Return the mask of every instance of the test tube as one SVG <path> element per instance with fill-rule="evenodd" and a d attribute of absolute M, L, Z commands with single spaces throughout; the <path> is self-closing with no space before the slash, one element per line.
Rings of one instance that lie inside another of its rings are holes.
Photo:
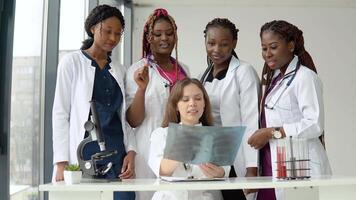
<path fill-rule="evenodd" d="M 277 142 L 277 174 L 277 178 L 286 178 L 287 174 L 286 173 L 286 144 L 285 139 L 278 139 Z"/>
<path fill-rule="evenodd" d="M 293 141 L 293 149 L 294 147 L 293 151 L 295 152 L 293 152 L 295 159 L 295 169 L 294 167 L 295 172 L 294 175 L 296 176 L 293 178 L 299 178 L 301 175 L 301 170 L 300 166 L 301 160 L 300 141 L 299 138 L 294 138 L 292 139 Z"/>
<path fill-rule="evenodd" d="M 293 138 L 294 142 L 294 151 L 295 149 L 294 153 L 296 158 L 296 169 L 295 167 L 296 173 L 296 177 L 294 178 L 304 178 L 309 177 L 309 157 L 308 140 L 305 138 Z"/>
<path fill-rule="evenodd" d="M 304 149 L 303 138 L 298 138 L 298 152 L 299 156 L 298 160 L 299 160 L 297 164 L 298 166 L 298 172 L 299 172 L 297 176 L 299 177 L 297 178 L 302 178 L 304 175 L 304 170 L 305 172 L 304 167 L 305 169 L 304 164 Z"/>
<path fill-rule="evenodd" d="M 303 173 L 304 171 L 303 176 L 304 177 L 309 177 L 310 175 L 309 160 L 310 162 L 309 155 L 309 151 L 308 140 L 305 138 L 303 138 L 301 142 L 302 142 L 303 150 L 302 148 L 303 154 L 303 170 L 304 168 Z"/>
<path fill-rule="evenodd" d="M 291 152 L 290 156 L 291 170 L 290 168 L 291 174 L 290 178 L 295 179 L 297 175 L 296 174 L 296 164 L 295 149 L 296 145 L 295 143 L 295 139 L 294 141 L 291 135 L 289 140 L 290 148 L 290 154 Z"/>
<path fill-rule="evenodd" d="M 290 144 L 290 138 L 288 137 L 285 138 L 286 148 L 286 177 L 289 178 L 291 177 L 291 159 Z"/>

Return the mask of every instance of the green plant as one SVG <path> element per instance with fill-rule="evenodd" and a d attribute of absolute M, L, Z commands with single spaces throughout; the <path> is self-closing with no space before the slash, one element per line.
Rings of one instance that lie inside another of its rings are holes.
<path fill-rule="evenodd" d="M 65 165 L 65 170 L 68 171 L 80 171 L 80 166 L 76 164 L 71 164 L 66 166 Z"/>

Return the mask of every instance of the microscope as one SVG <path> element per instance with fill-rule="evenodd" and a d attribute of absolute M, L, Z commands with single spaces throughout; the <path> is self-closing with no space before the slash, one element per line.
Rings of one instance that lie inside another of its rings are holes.
<path fill-rule="evenodd" d="M 94 100 L 90 100 L 90 105 L 91 113 L 90 118 L 84 125 L 85 130 L 90 134 L 85 138 L 79 145 L 77 149 L 77 154 L 78 162 L 80 167 L 83 172 L 83 177 L 87 177 L 96 178 L 97 176 L 104 175 L 112 168 L 112 162 L 108 162 L 107 164 L 98 163 L 104 159 L 117 154 L 117 150 L 107 151 L 106 149 L 104 136 L 102 132 L 99 117 L 96 108 L 96 104 Z M 83 153 L 86 146 L 93 142 L 93 141 L 97 141 L 100 151 L 92 155 L 91 154 L 91 158 L 86 160 Z"/>

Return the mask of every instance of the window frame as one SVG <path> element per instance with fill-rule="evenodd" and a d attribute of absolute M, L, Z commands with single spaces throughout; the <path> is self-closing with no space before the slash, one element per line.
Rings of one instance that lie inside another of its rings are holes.
<path fill-rule="evenodd" d="M 9 178 L 9 137 L 10 128 L 11 96 L 11 82 L 12 66 L 13 48 L 14 26 L 15 0 L 7 0 L 6 2 L 1 0 L 0 5 L 0 66 L 6 66 L 4 67 L 0 67 L 0 114 L 0 158 L 0 177 L 2 177 L 0 180 L 0 199 L 9 199 Z"/>

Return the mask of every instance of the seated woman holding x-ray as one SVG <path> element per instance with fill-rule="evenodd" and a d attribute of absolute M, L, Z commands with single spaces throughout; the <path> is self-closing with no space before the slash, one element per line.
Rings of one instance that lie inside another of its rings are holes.
<path fill-rule="evenodd" d="M 151 136 L 151 144 L 148 164 L 157 177 L 164 176 L 175 176 L 184 177 L 193 176 L 197 178 L 218 178 L 227 177 L 229 174 L 230 166 L 221 167 L 210 163 L 206 163 L 198 165 L 186 164 L 173 160 L 163 158 L 167 135 L 168 125 L 170 122 L 193 126 L 211 126 L 213 123 L 210 104 L 206 91 L 200 82 L 196 79 L 185 78 L 174 86 L 169 97 L 162 126 L 154 131 Z M 196 200 L 203 199 L 212 199 L 217 200 L 222 199 L 221 192 L 209 190 L 210 191 L 159 191 L 155 193 L 152 199 L 178 199 L 176 200 L 192 199 Z M 191 151 L 187 148 L 187 152 Z"/>

